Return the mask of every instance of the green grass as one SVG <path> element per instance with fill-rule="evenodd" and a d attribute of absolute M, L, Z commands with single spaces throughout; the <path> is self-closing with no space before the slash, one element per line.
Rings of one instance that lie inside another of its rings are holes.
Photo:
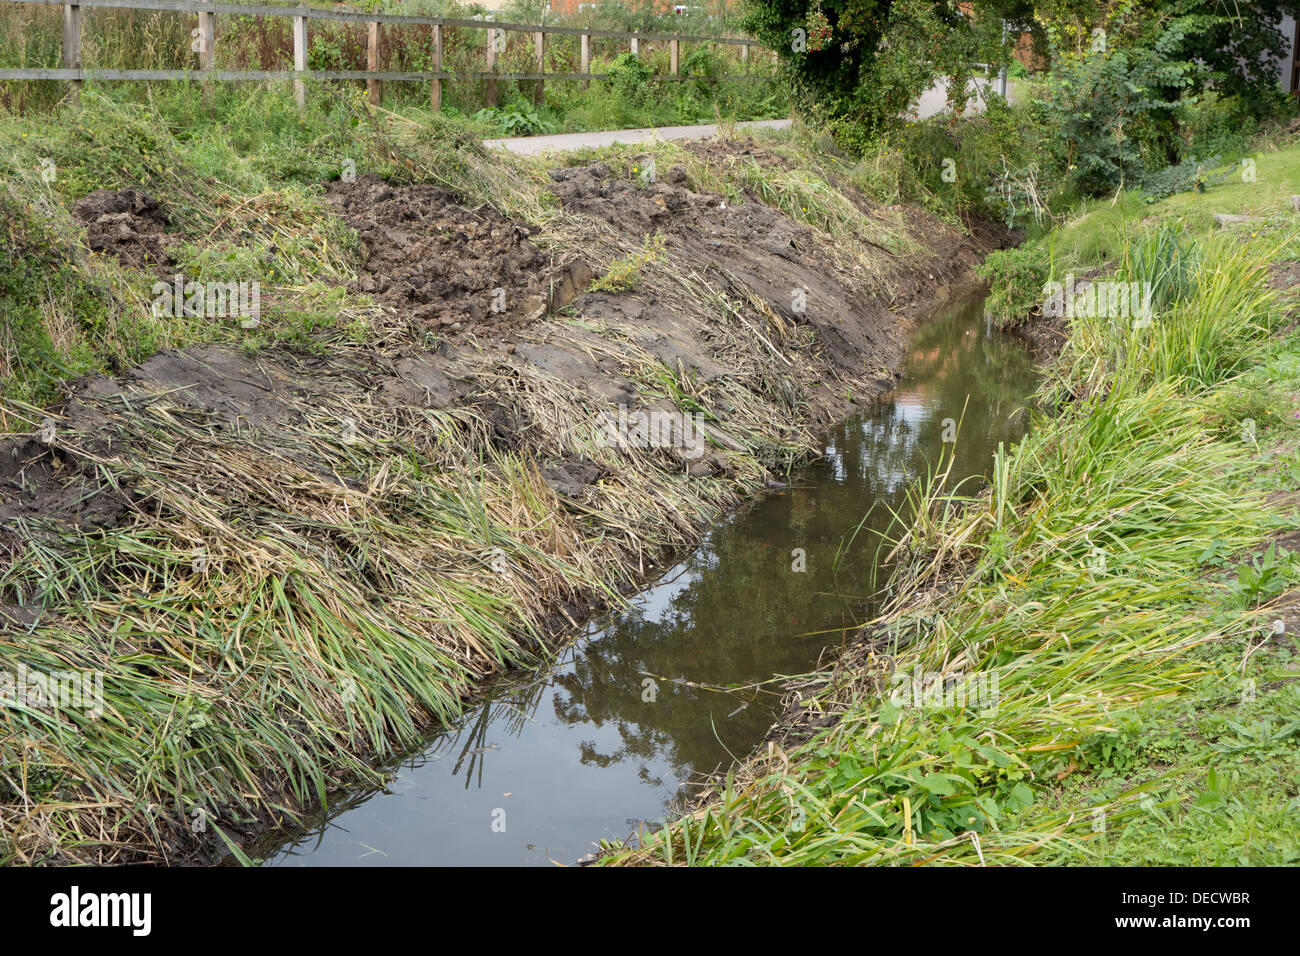
<path fill-rule="evenodd" d="M 1295 822 L 1300 803 L 1300 774 L 1295 737 L 1300 729 L 1300 630 L 1291 605 L 1300 581 L 1300 552 L 1274 542 L 1242 555 L 1215 538 L 1208 542 L 1199 562 L 1214 591 L 1194 611 L 1212 626 L 1239 618 L 1246 610 L 1254 622 L 1245 644 L 1206 647 L 1197 653 L 1207 673 L 1176 700 L 1136 709 L 1056 784 L 1048 787 L 1040 804 L 1024 813 L 1016 824 L 1030 830 L 1059 827 L 1081 808 L 1089 808 L 1087 826 L 1042 858 L 1042 862 L 1097 865 L 1288 865 L 1300 861 L 1300 839 Z M 1297 519 L 1295 491 L 1300 485 L 1300 341 L 1294 336 L 1274 344 L 1262 361 L 1213 395 L 1209 419 L 1217 435 L 1245 446 L 1252 464 L 1244 485 L 1247 492 L 1275 496 L 1269 524 L 1275 533 L 1293 532 Z M 1285 621 L 1286 633 L 1269 637 L 1278 618 Z"/>
<path fill-rule="evenodd" d="M 1188 191 L 1153 204 L 1136 191 L 1122 191 L 1110 198 L 1086 201 L 1060 214 L 1046 234 L 1031 228 L 1028 240 L 1019 248 L 991 254 L 982 270 L 994 283 L 987 310 L 1003 324 L 1013 324 L 1025 318 L 1030 308 L 1042 303 L 1044 282 L 1063 281 L 1068 272 L 1080 276 L 1092 270 L 1110 271 L 1122 267 L 1124 256 L 1139 235 L 1158 234 L 1171 225 L 1191 237 L 1205 237 L 1221 231 L 1237 239 L 1271 238 L 1281 247 L 1277 257 L 1295 256 L 1289 240 L 1295 228 L 1290 198 L 1300 184 L 1300 150 L 1288 148 L 1269 151 L 1264 149 L 1248 157 L 1254 165 L 1252 170 L 1238 163 L 1225 167 L 1225 176 L 1202 192 Z M 1219 228 L 1213 217 L 1216 212 L 1257 217 L 1259 221 Z"/>

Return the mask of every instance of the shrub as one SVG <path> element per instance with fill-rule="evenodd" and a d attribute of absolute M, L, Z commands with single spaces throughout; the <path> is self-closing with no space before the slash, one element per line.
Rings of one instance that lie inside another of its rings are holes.
<path fill-rule="evenodd" d="M 1023 320 L 1040 307 L 1044 288 L 1052 273 L 1052 259 L 1049 249 L 1041 243 L 1028 243 L 1016 248 L 992 252 L 976 271 L 979 277 L 991 285 L 986 302 L 986 316 L 1001 327 L 1011 326 Z"/>
<path fill-rule="evenodd" d="M 654 71 L 636 55 L 628 52 L 619 55 L 606 70 L 605 82 L 614 95 L 631 105 L 640 105 L 645 102 Z"/>

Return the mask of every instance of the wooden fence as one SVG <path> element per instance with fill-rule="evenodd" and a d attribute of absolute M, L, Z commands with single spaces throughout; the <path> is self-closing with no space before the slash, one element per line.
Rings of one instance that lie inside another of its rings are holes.
<path fill-rule="evenodd" d="M 679 72 L 681 44 L 705 42 L 739 46 L 746 74 L 752 48 L 762 46 L 750 38 L 628 32 L 551 24 L 520 24 L 481 19 L 409 16 L 327 8 L 197 2 L 193 0 L 82 0 L 76 4 L 57 0 L 0 0 L 0 2 L 58 6 L 63 8 L 62 68 L 0 68 L 0 80 L 61 80 L 77 85 L 87 79 L 99 81 L 157 81 L 180 80 L 257 81 L 293 78 L 299 107 L 305 106 L 306 80 L 366 80 L 371 104 L 379 104 L 382 82 L 429 82 L 432 108 L 441 110 L 445 80 L 485 80 L 487 105 L 497 106 L 499 80 L 534 82 L 533 102 L 541 103 L 545 79 L 588 82 L 606 75 L 590 73 L 590 53 L 592 37 L 623 39 L 633 54 L 638 53 L 640 40 L 669 43 L 670 73 L 656 78 L 667 82 L 684 79 Z M 201 69 L 143 70 L 83 69 L 81 61 L 82 11 L 101 8 L 132 9 L 194 14 L 198 20 L 194 35 Z M 216 69 L 219 17 L 234 15 L 293 18 L 293 70 L 232 71 Z M 312 19 L 368 24 L 366 71 L 307 70 L 308 22 Z M 430 27 L 432 71 L 384 72 L 379 61 L 379 24 Z M 484 71 L 470 73 L 443 72 L 443 31 L 447 28 L 486 30 Z M 510 32 L 533 34 L 536 72 L 510 73 L 497 71 L 497 57 L 504 49 L 504 34 Z M 547 34 L 580 36 L 580 73 L 544 73 Z"/>

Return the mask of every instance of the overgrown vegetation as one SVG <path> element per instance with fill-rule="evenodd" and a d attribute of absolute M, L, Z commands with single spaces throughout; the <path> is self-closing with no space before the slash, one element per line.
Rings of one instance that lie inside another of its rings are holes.
<path fill-rule="evenodd" d="M 443 82 L 444 111 L 455 120 L 470 119 L 482 136 L 512 136 L 781 117 L 788 114 L 789 102 L 783 86 L 773 81 L 770 58 L 756 54 L 750 64 L 741 64 L 739 46 L 698 41 L 681 45 L 680 82 L 661 79 L 671 71 L 668 44 L 644 41 L 637 56 L 626 51 L 626 41 L 596 36 L 591 42 L 591 72 L 608 76 L 585 85 L 575 80 L 547 80 L 544 100 L 536 102 L 532 81 L 499 80 L 497 105 L 488 106 L 483 79 Z M 198 69 L 198 55 L 192 48 L 193 16 L 154 11 L 102 10 L 86 20 L 82 63 L 89 69 Z M 291 21 L 285 17 L 223 17 L 217 51 L 217 68 L 236 70 L 287 70 L 292 62 Z M 0 11 L 0 65 L 18 67 L 61 66 L 61 14 L 55 9 L 7 4 Z M 309 35 L 308 68 L 314 70 L 365 70 L 367 62 L 366 24 L 312 20 Z M 726 35 L 733 29 L 727 21 L 697 16 L 651 18 L 630 25 L 614 3 L 607 10 L 583 13 L 573 21 L 601 29 L 638 29 L 666 33 Z M 380 60 L 385 70 L 414 72 L 434 69 L 427 28 L 385 25 L 380 36 Z M 465 74 L 484 72 L 485 30 L 448 27 L 444 32 L 443 70 Z M 0 82 L 0 104 L 15 112 L 53 106 L 64 94 L 60 83 Z M 532 34 L 505 32 L 496 65 L 500 73 L 533 73 L 537 67 Z M 547 39 L 545 69 L 554 75 L 580 72 L 579 36 L 553 33 Z M 366 5 L 402 15 L 443 15 L 466 19 L 486 14 L 480 4 L 407 3 Z M 429 104 L 429 87 L 423 83 L 385 83 L 383 93 L 386 108 L 404 110 Z M 542 11 L 525 5 L 497 18 L 504 22 L 541 23 Z M 363 82 L 325 81 L 312 94 L 330 100 L 335 92 L 364 88 Z M 547 23 L 573 25 L 548 15 Z M 182 85 L 187 98 L 194 90 Z"/>
<path fill-rule="evenodd" d="M 1284 5 L 1270 0 L 1232 9 L 1210 0 L 1151 0 L 1142 3 L 1065 5 L 1018 0 L 994 0 L 961 6 L 927 0 L 755 0 L 743 24 L 779 53 L 782 71 L 806 117 L 825 125 L 844 149 L 860 156 L 899 144 L 932 192 L 953 198 L 972 211 L 993 215 L 1012 225 L 1043 227 L 1050 216 L 1081 200 L 1135 188 L 1156 199 L 1214 182 L 1248 147 L 1253 135 L 1294 108 L 1279 86 L 1277 64 L 1288 44 L 1279 29 Z M 905 119 L 920 95 L 942 81 L 956 116 L 975 105 L 984 115 L 955 122 L 952 115 L 916 125 Z M 984 71 L 1015 65 L 1017 107 L 1008 109 Z M 1036 67 L 1032 73 L 1011 56 L 1015 49 Z"/>

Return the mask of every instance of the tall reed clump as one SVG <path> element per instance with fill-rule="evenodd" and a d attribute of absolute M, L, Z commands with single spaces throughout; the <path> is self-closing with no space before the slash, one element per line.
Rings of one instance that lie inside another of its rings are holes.
<path fill-rule="evenodd" d="M 1070 316 L 1070 331 L 1076 346 L 1071 351 L 1072 366 L 1065 378 L 1070 387 L 1087 393 L 1107 387 L 1115 375 L 1135 374 L 1144 382 L 1180 381 L 1184 391 L 1201 391 L 1246 368 L 1259 353 L 1259 344 L 1277 317 L 1274 295 L 1266 286 L 1268 264 L 1280 247 L 1263 248 L 1221 235 L 1200 240 L 1196 246 L 1171 226 L 1145 234 L 1124 248 L 1115 280 L 1150 284 L 1152 308 L 1150 317 L 1090 314 Z"/>
<path fill-rule="evenodd" d="M 901 563 L 885 613 L 863 630 L 861 643 L 835 669 L 806 681 L 803 704 L 815 714 L 837 718 L 830 729 L 795 734 L 741 765 L 685 816 L 607 860 L 612 863 L 967 864 L 1030 862 L 1036 849 L 1075 835 L 1087 819 L 1067 816 L 1030 832 L 1018 829 L 1015 816 L 1035 802 L 1045 784 L 1077 768 L 1081 754 L 1141 703 L 1184 692 L 1207 668 L 1192 650 L 1210 642 L 1241 642 L 1255 629 L 1248 614 L 1218 626 L 1200 609 L 1211 583 L 1199 565 L 1207 541 L 1218 541 L 1227 552 L 1251 545 L 1265 533 L 1270 518 L 1260 499 L 1244 490 L 1253 464 L 1241 443 L 1218 441 L 1200 397 L 1247 362 L 1277 318 L 1276 302 L 1262 280 L 1271 249 L 1210 239 L 1194 251 L 1200 264 L 1147 327 L 1120 331 L 1109 318 L 1076 321 L 1062 383 L 1074 398 L 1019 445 L 996 455 L 987 495 L 963 495 L 940 471 L 914 493 L 918 519 L 900 536 L 892 557 Z M 1141 250 L 1127 259 L 1134 280 L 1165 282 L 1171 257 Z"/>

